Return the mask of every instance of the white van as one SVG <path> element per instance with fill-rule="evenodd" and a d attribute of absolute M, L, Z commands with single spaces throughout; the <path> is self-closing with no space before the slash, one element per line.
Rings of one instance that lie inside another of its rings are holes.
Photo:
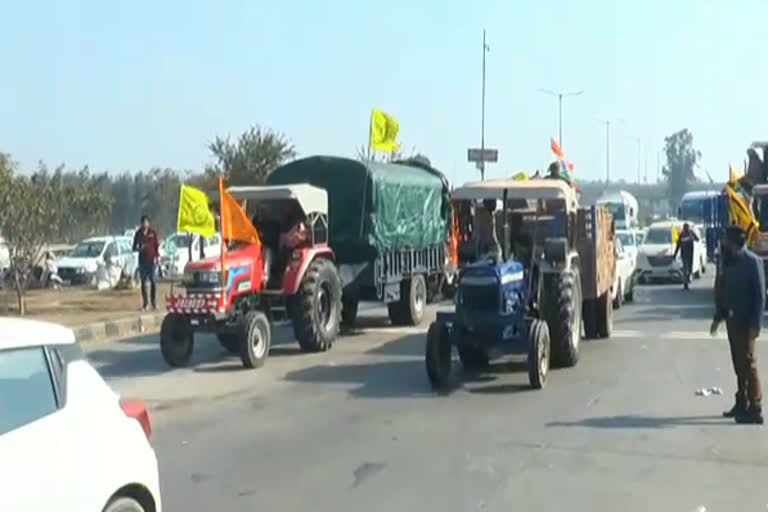
<path fill-rule="evenodd" d="M 629 192 L 622 190 L 616 192 L 606 193 L 598 199 L 596 203 L 606 205 L 610 208 L 613 215 L 615 227 L 617 229 L 634 229 L 639 226 L 638 217 L 638 203 L 636 198 Z"/>

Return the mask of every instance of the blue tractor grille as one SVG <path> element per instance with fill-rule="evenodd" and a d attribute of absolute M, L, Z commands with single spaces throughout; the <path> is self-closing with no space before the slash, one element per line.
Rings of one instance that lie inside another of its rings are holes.
<path fill-rule="evenodd" d="M 495 278 L 488 276 L 479 277 L 467 276 L 461 280 L 460 289 L 460 298 L 463 310 L 490 312 L 499 312 L 500 308 L 500 288 L 498 282 Z"/>

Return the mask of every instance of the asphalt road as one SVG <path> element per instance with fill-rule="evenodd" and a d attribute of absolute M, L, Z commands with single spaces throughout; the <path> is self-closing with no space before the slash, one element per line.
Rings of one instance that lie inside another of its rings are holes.
<path fill-rule="evenodd" d="M 761 479 L 768 475 L 768 439 L 761 427 L 735 425 L 719 415 L 731 405 L 734 381 L 727 344 L 723 334 L 713 339 L 707 333 L 712 310 L 711 274 L 685 293 L 677 286 L 649 286 L 638 289 L 635 304 L 623 307 L 615 316 L 613 339 L 582 342 L 580 363 L 574 368 L 554 371 L 545 390 L 529 391 L 525 369 L 513 363 L 496 368 L 497 373 L 472 378 L 449 396 L 437 396 L 429 390 L 423 363 L 423 329 L 389 329 L 381 307 L 362 310 L 363 332 L 340 338 L 331 353 L 301 354 L 284 329 L 265 367 L 254 372 L 241 369 L 239 359 L 224 353 L 214 338 L 199 340 L 193 368 L 169 371 L 161 360 L 156 336 L 96 347 L 88 355 L 120 393 L 144 398 L 152 406 L 153 440 L 160 462 L 165 510 L 216 511 L 503 511 L 730 511 L 767 510 L 768 493 Z M 723 396 L 695 397 L 697 387 L 723 387 Z M 760 358 L 768 361 L 768 350 L 760 345 Z"/>

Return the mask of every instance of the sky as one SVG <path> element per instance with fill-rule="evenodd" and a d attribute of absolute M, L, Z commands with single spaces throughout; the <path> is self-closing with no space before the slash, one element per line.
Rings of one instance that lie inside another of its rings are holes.
<path fill-rule="evenodd" d="M 483 29 L 487 30 L 485 145 L 499 150 L 499 162 L 487 165 L 487 177 L 498 177 L 545 168 L 552 157 L 548 141 L 558 133 L 557 99 L 538 90 L 585 91 L 563 100 L 563 149 L 575 166 L 576 179 L 606 179 L 606 120 L 610 121 L 610 178 L 637 181 L 639 137 L 641 179 L 655 182 L 664 136 L 688 127 L 702 156 L 699 176 L 725 180 L 729 162 L 741 165 L 750 142 L 768 139 L 768 61 L 758 59 L 768 44 L 768 2 L 760 0 L 718 1 L 500 1 L 416 0 L 363 1 L 263 0 L 66 1 L 2 0 L 0 5 L 0 151 L 10 153 L 23 171 L 33 169 L 38 161 L 110 172 L 145 170 L 154 166 L 198 170 L 212 160 L 206 145 L 217 136 L 236 136 L 254 124 L 281 132 L 292 141 L 301 157 L 317 154 L 352 156 L 367 143 L 370 110 L 377 107 L 397 117 L 403 151 L 423 153 L 456 184 L 476 179 L 479 171 L 467 161 L 467 148 L 480 146 Z"/>

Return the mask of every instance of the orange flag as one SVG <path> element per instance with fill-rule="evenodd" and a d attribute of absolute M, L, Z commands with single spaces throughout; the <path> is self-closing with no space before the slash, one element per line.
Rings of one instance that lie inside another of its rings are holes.
<path fill-rule="evenodd" d="M 220 204 L 221 226 L 222 238 L 225 240 L 235 240 L 257 245 L 261 244 L 259 234 L 239 204 L 223 186 L 223 180 L 220 178 Z"/>
<path fill-rule="evenodd" d="M 553 138 L 551 138 L 551 149 L 555 155 L 562 159 L 563 157 L 564 159 L 564 154 L 558 142 Z"/>

